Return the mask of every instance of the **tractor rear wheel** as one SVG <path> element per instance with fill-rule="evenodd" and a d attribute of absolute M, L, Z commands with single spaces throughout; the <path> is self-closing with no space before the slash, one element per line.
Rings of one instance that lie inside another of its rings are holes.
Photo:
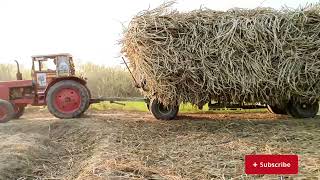
<path fill-rule="evenodd" d="M 86 94 L 87 98 L 88 96 L 89 102 L 86 106 L 85 111 L 89 109 L 90 105 L 91 92 L 90 91 L 88 87 L 87 86 L 83 86 L 86 88 L 87 96 Z M 83 113 L 84 113 L 84 112 L 83 111 Z"/>
<path fill-rule="evenodd" d="M 90 105 L 91 93 L 87 86 L 82 86 L 85 87 L 85 92 L 87 92 L 86 97 L 87 95 L 87 99 L 89 99 L 89 101 L 86 106 L 82 113 L 81 113 L 75 118 L 79 118 L 89 109 Z"/>
<path fill-rule="evenodd" d="M 13 118 L 14 114 L 14 109 L 13 105 L 9 102 L 4 100 L 0 100 L 0 123 L 4 123 L 7 122 Z"/>
<path fill-rule="evenodd" d="M 13 119 L 18 119 L 24 114 L 25 110 L 25 106 L 13 105 L 14 109 L 14 114 Z"/>
<path fill-rule="evenodd" d="M 52 86 L 49 90 L 47 94 L 46 102 L 49 110 L 51 114 L 52 114 L 56 117 L 63 119 L 67 119 L 74 118 L 81 116 L 87 109 L 89 107 L 90 99 L 88 89 L 83 85 L 75 81 L 69 80 L 65 80 L 57 83 Z"/>
<path fill-rule="evenodd" d="M 297 102 L 295 103 L 289 102 L 288 105 L 288 111 L 290 114 L 291 115 L 296 118 L 312 118 L 316 116 L 319 110 L 319 101 L 312 103 L 301 103 Z"/>
<path fill-rule="evenodd" d="M 179 110 L 179 106 L 178 105 L 174 106 L 169 106 L 167 107 L 165 106 L 160 102 L 156 99 L 152 100 L 151 101 L 149 107 L 151 112 L 154 116 L 156 119 L 163 120 L 170 120 L 175 119 L 177 115 Z"/>
<path fill-rule="evenodd" d="M 287 115 L 287 113 L 286 109 L 279 108 L 278 106 L 274 106 L 268 105 L 267 107 L 269 111 L 270 112 L 276 114 Z"/>

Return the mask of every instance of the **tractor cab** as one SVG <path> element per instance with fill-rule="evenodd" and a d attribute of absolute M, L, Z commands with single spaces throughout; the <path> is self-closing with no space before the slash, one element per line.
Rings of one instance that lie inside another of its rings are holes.
<path fill-rule="evenodd" d="M 57 78 L 75 76 L 75 70 L 72 55 L 68 54 L 53 54 L 51 55 L 44 55 L 32 56 L 32 78 L 36 86 L 38 91 L 43 91 L 46 89 L 47 85 L 55 79 Z"/>

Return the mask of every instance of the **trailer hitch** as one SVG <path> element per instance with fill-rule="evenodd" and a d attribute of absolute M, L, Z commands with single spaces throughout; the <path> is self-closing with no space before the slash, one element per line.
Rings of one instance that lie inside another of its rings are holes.
<path fill-rule="evenodd" d="M 127 69 L 131 75 L 134 81 L 134 86 L 137 88 L 141 88 L 145 91 L 150 91 L 144 86 L 146 86 L 146 82 L 144 79 L 143 83 L 140 83 L 140 85 L 134 76 L 127 63 L 123 57 L 121 57 L 123 61 L 126 66 Z"/>
<path fill-rule="evenodd" d="M 125 106 L 127 105 L 124 103 L 122 103 L 114 101 L 108 101 L 112 104 L 115 104 Z"/>
<path fill-rule="evenodd" d="M 123 57 L 121 57 L 123 61 L 126 66 L 127 69 L 131 75 L 134 81 L 135 85 L 135 87 L 140 88 L 140 86 L 134 76 L 127 63 Z"/>

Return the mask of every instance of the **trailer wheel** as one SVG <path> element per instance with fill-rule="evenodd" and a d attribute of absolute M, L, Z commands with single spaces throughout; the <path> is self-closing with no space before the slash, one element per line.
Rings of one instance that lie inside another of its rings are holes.
<path fill-rule="evenodd" d="M 287 103 L 287 109 L 286 107 L 287 114 L 291 115 L 293 117 L 298 117 L 298 116 L 297 112 L 293 111 L 293 105 L 291 101 Z"/>
<path fill-rule="evenodd" d="M 65 80 L 57 83 L 52 86 L 49 90 L 47 94 L 46 102 L 49 110 L 51 114 L 52 114 L 56 117 L 63 119 L 67 119 L 74 118 L 81 116 L 87 109 L 89 106 L 90 100 L 89 93 L 87 88 L 81 84 L 75 81 L 69 80 Z"/>
<path fill-rule="evenodd" d="M 9 102 L 4 100 L 0 100 L 0 123 L 4 123 L 7 122 L 13 118 L 14 114 L 14 109 L 13 105 Z"/>
<path fill-rule="evenodd" d="M 150 102 L 150 110 L 152 114 L 153 114 L 156 119 L 163 120 L 170 120 L 175 119 L 177 115 L 179 110 L 179 106 L 172 106 L 166 107 L 160 102 L 156 99 L 155 99 Z"/>
<path fill-rule="evenodd" d="M 24 114 L 25 110 L 25 106 L 13 105 L 14 109 L 14 114 L 13 119 L 18 119 Z"/>
<path fill-rule="evenodd" d="M 288 105 L 288 111 L 290 114 L 291 115 L 296 118 L 312 118 L 316 116 L 318 112 L 319 108 L 319 101 L 312 103 L 300 103 L 296 102 L 296 103 L 289 102 Z"/>
<path fill-rule="evenodd" d="M 270 112 L 276 114 L 287 115 L 287 113 L 286 109 L 279 108 L 278 106 L 274 106 L 268 105 L 267 107 L 269 111 Z"/>

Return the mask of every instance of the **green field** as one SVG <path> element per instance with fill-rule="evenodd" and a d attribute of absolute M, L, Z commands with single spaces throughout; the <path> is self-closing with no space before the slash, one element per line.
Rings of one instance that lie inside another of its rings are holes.
<path fill-rule="evenodd" d="M 105 102 L 100 103 L 91 105 L 91 109 L 96 110 L 102 111 L 107 110 L 117 110 L 136 111 L 147 112 L 148 110 L 146 105 L 145 102 L 129 101 L 125 101 L 127 102 L 119 102 L 115 103 Z M 203 110 L 200 110 L 195 106 L 189 103 L 186 104 L 182 104 L 181 103 L 179 112 L 186 113 L 202 113 L 207 112 L 209 111 L 207 103 L 203 108 Z M 210 111 L 211 112 L 222 112 L 220 111 L 227 112 L 239 113 L 242 112 L 265 112 L 268 110 L 266 109 L 259 109 L 243 110 L 239 109 L 235 110 L 224 109 L 220 110 Z"/>

